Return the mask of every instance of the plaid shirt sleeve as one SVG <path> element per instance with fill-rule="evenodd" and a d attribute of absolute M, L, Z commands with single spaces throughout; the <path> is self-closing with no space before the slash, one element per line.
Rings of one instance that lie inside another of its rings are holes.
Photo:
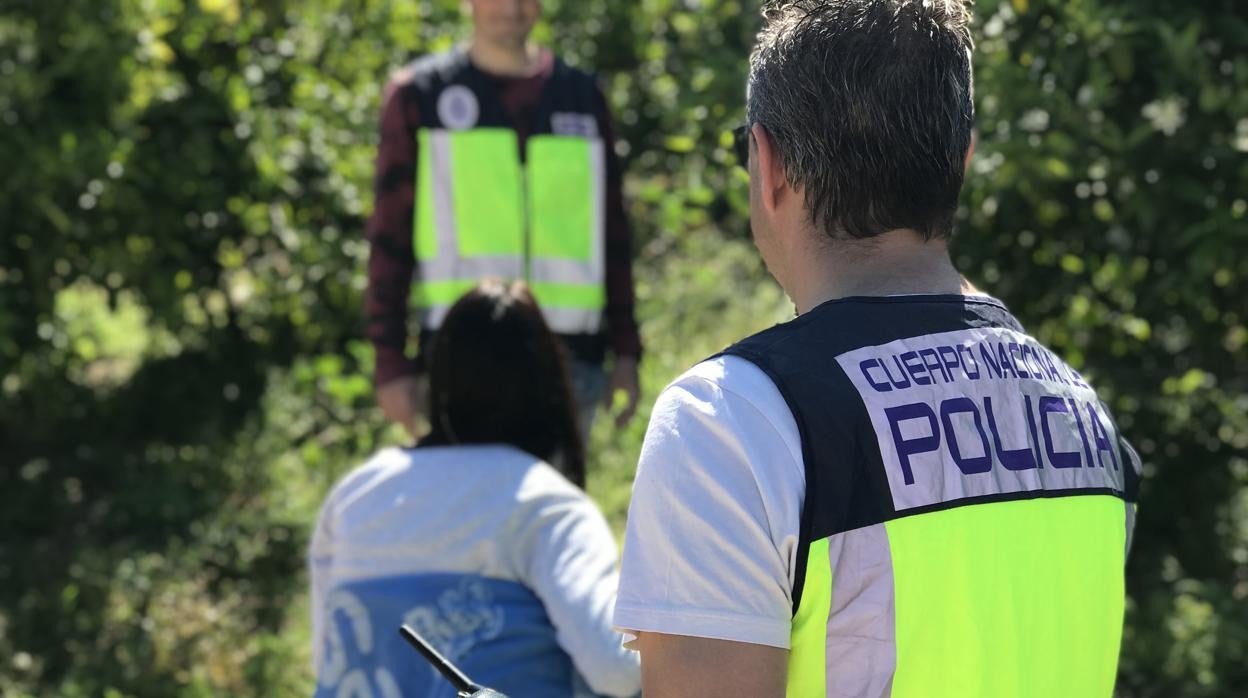
<path fill-rule="evenodd" d="M 376 357 L 374 380 L 379 386 L 403 376 L 418 374 L 422 368 L 405 354 L 408 334 L 408 300 L 415 270 L 412 223 L 413 219 L 415 169 L 417 160 L 417 144 L 414 136 L 419 125 L 419 115 L 414 96 L 401 72 L 385 87 L 380 127 L 380 139 L 375 166 L 375 206 L 366 233 L 370 249 L 365 297 L 366 335 L 373 345 Z"/>

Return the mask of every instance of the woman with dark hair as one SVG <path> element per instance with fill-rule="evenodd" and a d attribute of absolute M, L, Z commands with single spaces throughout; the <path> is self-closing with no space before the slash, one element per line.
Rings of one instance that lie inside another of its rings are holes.
<path fill-rule="evenodd" d="M 617 582 L 615 542 L 605 520 L 584 491 L 585 460 L 562 351 L 524 284 L 486 281 L 459 300 L 448 312 L 429 352 L 431 434 L 412 449 L 386 449 L 339 481 L 323 505 L 310 550 L 314 653 L 319 695 L 454 696 L 454 692 L 397 635 L 398 624 L 407 622 L 474 679 L 512 696 L 633 695 L 641 688 L 636 654 L 624 649 L 610 622 Z"/>

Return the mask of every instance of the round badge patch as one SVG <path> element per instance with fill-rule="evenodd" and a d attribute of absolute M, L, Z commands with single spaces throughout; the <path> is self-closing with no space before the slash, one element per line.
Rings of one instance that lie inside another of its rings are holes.
<path fill-rule="evenodd" d="M 479 115 L 479 105 L 476 97 L 470 89 L 462 85 L 453 85 L 443 90 L 438 98 L 437 107 L 438 116 L 444 127 L 450 129 L 467 129 L 476 125 Z"/>

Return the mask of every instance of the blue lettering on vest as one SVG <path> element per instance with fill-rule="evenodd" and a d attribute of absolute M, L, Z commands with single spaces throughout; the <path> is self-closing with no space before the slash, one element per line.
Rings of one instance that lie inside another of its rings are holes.
<path fill-rule="evenodd" d="M 951 382 L 951 377 L 944 368 L 935 349 L 929 347 L 919 350 L 919 354 L 925 368 L 934 379 L 938 372 L 944 375 L 945 383 Z"/>
<path fill-rule="evenodd" d="M 1073 398 L 1044 395 L 1033 405 L 1032 396 L 1022 395 L 1022 410 L 1027 429 L 1022 438 L 1026 443 L 1016 448 L 1008 447 L 1001 432 L 1002 423 L 999 403 L 984 395 L 981 406 L 977 398 L 962 395 L 944 399 L 935 405 L 918 402 L 883 408 L 905 485 L 915 485 L 913 458 L 919 454 L 945 452 L 939 459 L 952 461 L 964 476 L 991 472 L 994 463 L 1000 463 L 1006 470 L 1015 472 L 1044 468 L 1046 460 L 1051 467 L 1062 469 L 1105 467 L 1103 453 L 1108 451 L 1115 470 L 1119 467 L 1111 436 L 1095 405 L 1083 403 Z M 1060 451 L 1054 435 L 1069 434 L 1073 437 L 1077 433 L 1082 441 L 1083 451 Z M 960 414 L 969 415 L 975 427 L 973 432 L 963 424 L 955 425 L 953 417 Z M 981 452 L 977 455 L 969 455 L 963 451 L 977 434 Z M 927 430 L 911 425 L 903 436 L 902 425 L 915 420 L 927 420 Z M 864 366 L 864 375 L 880 366 L 883 362 Z"/>
<path fill-rule="evenodd" d="M 1040 361 L 1036 356 L 1036 347 L 1024 344 L 1018 347 L 1018 355 L 1022 360 L 1022 365 L 1027 367 L 1027 372 L 1038 381 L 1045 377 L 1045 367 L 1040 365 Z"/>
<path fill-rule="evenodd" d="M 969 379 L 974 380 L 979 379 L 981 372 L 979 368 L 978 363 L 969 347 L 964 345 L 957 346 L 957 352 L 963 369 Z M 972 366 L 974 367 L 974 373 L 971 372 Z"/>
<path fill-rule="evenodd" d="M 1070 406 L 1071 414 L 1074 416 L 1085 454 L 1088 467 L 1093 467 L 1095 464 L 1092 459 L 1091 448 L 1078 406 L 1074 399 L 1068 397 L 1067 402 Z"/>
<path fill-rule="evenodd" d="M 1029 344 L 1023 347 L 1024 357 L 1030 357 L 1028 365 L 1031 369 L 1034 375 L 1049 380 L 1055 379 L 1053 373 L 1045 362 L 1038 348 Z"/>
<path fill-rule="evenodd" d="M 1032 443 L 1025 448 L 1010 450 L 1003 448 L 1002 441 L 993 409 L 991 397 L 984 397 L 984 409 L 992 436 L 994 449 L 997 456 L 1006 469 L 1014 471 L 1028 470 L 1037 468 L 1039 463 Z M 1029 399 L 1023 407 L 1029 412 Z M 1028 414 L 1030 423 L 1030 414 Z"/>
<path fill-rule="evenodd" d="M 1024 411 L 1026 416 L 1028 428 L 1034 450 L 1037 467 L 1043 467 L 1043 460 L 1040 453 L 1040 440 L 1037 431 L 1036 420 L 1032 408 L 1031 396 L 1024 395 Z"/>
<path fill-rule="evenodd" d="M 892 356 L 893 360 L 897 367 L 899 372 L 898 374 L 899 378 L 894 378 L 889 369 L 886 361 L 881 361 L 881 366 L 884 370 L 886 375 L 893 386 L 899 390 L 907 388 L 911 385 L 910 379 L 908 378 L 898 356 Z"/>
<path fill-rule="evenodd" d="M 1069 385 L 1069 381 L 1065 377 L 1057 364 L 1054 355 L 1045 347 L 1042 354 L 1047 368 L 1051 375 L 1052 379 L 1067 385 Z"/>
<path fill-rule="evenodd" d="M 966 397 L 958 397 L 941 401 L 940 410 L 941 420 L 954 462 L 965 475 L 969 475 L 989 472 L 992 468 L 991 450 L 981 422 L 980 414 L 973 401 Z M 968 413 L 972 415 L 975 427 L 980 437 L 984 455 L 976 457 L 963 457 L 957 441 L 957 432 L 952 425 L 951 414 Z"/>
<path fill-rule="evenodd" d="M 935 348 L 938 354 L 943 367 L 943 371 L 947 381 L 952 381 L 952 369 L 957 368 L 960 362 L 957 351 L 952 346 L 942 345 Z"/>
<path fill-rule="evenodd" d="M 991 348 L 986 341 L 979 345 L 980 354 L 987 368 L 988 377 L 995 377 L 999 378 L 1003 376 L 1002 372 L 994 356 Z"/>
<path fill-rule="evenodd" d="M 900 355 L 900 360 L 916 385 L 928 385 L 932 383 L 932 379 L 928 376 L 922 375 L 925 370 L 923 365 L 916 351 L 909 351 Z"/>
<path fill-rule="evenodd" d="M 1016 378 L 1019 376 L 1013 366 L 1005 344 L 997 343 L 997 356 L 1001 371 L 1003 375 L 1007 373 L 1012 377 Z"/>
<path fill-rule="evenodd" d="M 1120 469 L 1116 453 L 1116 449 L 1110 440 L 1109 435 L 1101 419 L 1099 412 L 1093 403 L 1088 403 L 1087 407 L 1097 453 L 1097 459 L 1103 469 L 1104 465 L 1103 453 L 1108 450 L 1114 470 Z"/>
<path fill-rule="evenodd" d="M 1079 452 L 1062 452 L 1056 451 L 1053 441 L 1049 415 L 1056 413 L 1070 413 L 1070 408 L 1062 398 L 1050 396 L 1040 396 L 1039 401 L 1039 409 L 1045 443 L 1046 454 L 1052 466 L 1056 468 L 1079 468 L 1081 464 Z"/>
<path fill-rule="evenodd" d="M 860 362 L 859 366 L 863 375 L 871 386 L 878 392 L 889 392 L 894 388 L 886 381 L 878 381 L 872 377 L 869 371 L 872 368 L 880 368 L 880 360 L 873 358 Z"/>
<path fill-rule="evenodd" d="M 1019 363 L 1026 363 L 1016 359 L 1020 354 L 1020 348 L 1018 343 L 1011 341 L 1008 345 L 1008 352 L 1012 369 L 1019 378 L 1029 378 L 1030 374 L 1019 367 Z"/>
<path fill-rule="evenodd" d="M 910 403 L 903 405 L 884 409 L 889 424 L 895 448 L 899 458 L 905 484 L 910 486 L 915 482 L 910 462 L 910 456 L 935 451 L 940 447 L 940 431 L 936 415 L 927 403 Z M 929 426 L 929 435 L 912 439 L 905 439 L 900 432 L 900 423 L 915 419 L 927 419 Z"/>

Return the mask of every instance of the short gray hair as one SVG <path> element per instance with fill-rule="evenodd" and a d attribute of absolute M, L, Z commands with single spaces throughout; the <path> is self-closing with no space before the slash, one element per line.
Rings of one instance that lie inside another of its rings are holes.
<path fill-rule="evenodd" d="M 870 238 L 892 229 L 912 228 L 928 239 L 951 234 L 973 122 L 970 10 L 965 0 L 772 0 L 763 7 L 764 24 L 750 59 L 747 111 L 748 122 L 761 124 L 777 146 L 789 183 L 803 190 L 813 224 L 833 238 Z"/>

